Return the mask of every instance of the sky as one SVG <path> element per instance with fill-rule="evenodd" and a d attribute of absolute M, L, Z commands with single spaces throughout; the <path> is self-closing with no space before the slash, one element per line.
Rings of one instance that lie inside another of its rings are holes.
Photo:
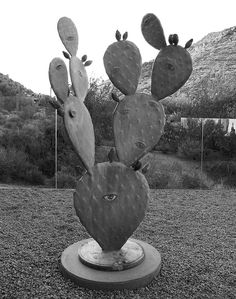
<path fill-rule="evenodd" d="M 57 23 L 60 18 L 65 16 L 72 19 L 77 28 L 79 36 L 79 45 L 77 55 L 80 59 L 86 53 L 89 60 L 93 60 L 92 65 L 86 68 L 89 77 L 100 77 L 107 79 L 103 64 L 103 56 L 108 46 L 115 41 L 115 32 L 117 28 L 122 34 L 128 30 L 128 39 L 136 44 L 139 48 L 143 62 L 153 60 L 159 52 L 145 41 L 141 32 L 141 22 L 144 15 L 148 13 L 153 13 L 158 17 L 162 24 L 167 41 L 169 34 L 175 33 L 179 34 L 179 44 L 184 46 L 187 41 L 192 38 L 197 42 L 209 33 L 223 30 L 236 25 L 235 0 L 161 0 L 147 0 L 143 1 L 135 0 L 62 0 L 0 0 L 0 35 L 1 39 L 0 54 L 0 72 L 19 82 L 36 93 L 50 94 L 50 85 L 48 77 L 48 69 L 50 61 L 55 57 L 60 57 L 64 59 L 62 52 L 65 48 L 61 42 L 57 30 Z"/>

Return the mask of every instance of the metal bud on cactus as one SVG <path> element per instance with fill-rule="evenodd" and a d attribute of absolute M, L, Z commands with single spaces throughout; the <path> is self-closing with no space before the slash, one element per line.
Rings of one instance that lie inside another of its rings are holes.
<path fill-rule="evenodd" d="M 85 67 L 90 66 L 92 64 L 92 60 L 87 60 L 84 64 Z"/>
<path fill-rule="evenodd" d="M 179 41 L 178 35 L 177 34 L 173 34 L 173 44 L 177 46 Z"/>
<path fill-rule="evenodd" d="M 138 159 L 136 162 L 132 164 L 132 167 L 134 171 L 140 170 L 142 166 L 142 164 Z"/>
<path fill-rule="evenodd" d="M 120 101 L 119 97 L 114 93 L 111 93 L 111 96 L 114 101 L 119 103 Z"/>
<path fill-rule="evenodd" d="M 63 51 L 62 50 L 63 55 L 66 59 L 70 59 L 70 56 L 67 52 Z"/>
<path fill-rule="evenodd" d="M 58 101 L 53 98 L 52 100 L 50 97 L 49 102 L 54 109 L 56 109 L 59 115 L 59 116 L 64 117 L 64 109 L 63 105 L 60 104 L 59 101 Z"/>
<path fill-rule="evenodd" d="M 126 40 L 127 36 L 127 33 L 124 34 L 124 40 L 121 40 L 121 34 L 117 30 L 116 35 L 117 41 L 109 46 L 106 51 L 103 58 L 105 69 L 107 74 L 109 78 L 116 88 L 118 88 L 123 94 L 128 95 L 134 94 L 136 91 L 141 73 L 141 67 L 142 63 L 141 59 L 141 55 L 138 48 L 133 42 Z"/>
<path fill-rule="evenodd" d="M 189 48 L 189 46 L 190 48 L 193 42 L 193 39 L 190 39 L 185 45 L 185 49 Z"/>
<path fill-rule="evenodd" d="M 87 60 L 87 55 L 86 54 L 82 56 L 81 61 L 84 62 Z"/>

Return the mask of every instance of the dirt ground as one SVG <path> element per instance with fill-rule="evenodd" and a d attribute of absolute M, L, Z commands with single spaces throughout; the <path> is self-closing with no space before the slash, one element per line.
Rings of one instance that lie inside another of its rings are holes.
<path fill-rule="evenodd" d="M 235 242 L 236 234 L 236 191 L 184 190 L 151 190 L 151 199 L 144 220 L 132 236 L 153 245 L 160 253 L 162 258 L 162 268 L 160 273 L 147 287 L 134 290 L 110 291 L 97 291 L 84 289 L 63 277 L 59 269 L 60 256 L 64 249 L 73 243 L 89 237 L 86 231 L 75 214 L 72 203 L 73 190 L 49 190 L 33 188 L 1 188 L 0 193 L 0 292 L 0 298 L 126 298 L 205 298 L 234 299 L 236 292 Z"/>

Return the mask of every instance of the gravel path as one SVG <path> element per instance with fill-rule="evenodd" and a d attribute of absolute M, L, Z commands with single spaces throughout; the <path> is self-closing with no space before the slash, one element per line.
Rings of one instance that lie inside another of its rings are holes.
<path fill-rule="evenodd" d="M 159 276 L 147 287 L 131 291 L 117 291 L 109 292 L 86 290 L 65 279 L 59 271 L 58 262 L 62 251 L 71 244 L 85 238 L 89 237 L 76 216 L 72 206 L 72 190 L 14 189 L 0 189 L 0 267 L 1 271 L 0 282 L 0 298 L 41 298 L 154 298 L 208 298 L 231 299 L 236 298 L 236 275 L 235 258 L 236 230 L 236 191 L 222 191 L 162 190 L 151 191 L 151 201 L 144 220 L 133 236 L 147 242 L 159 250 L 162 257 L 162 269 Z"/>

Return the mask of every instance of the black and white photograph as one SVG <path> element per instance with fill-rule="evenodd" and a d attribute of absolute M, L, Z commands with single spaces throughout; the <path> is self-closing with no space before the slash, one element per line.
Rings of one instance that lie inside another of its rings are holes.
<path fill-rule="evenodd" d="M 0 299 L 236 299 L 236 27 L 235 0 L 201 0 L 138 1 L 86 0 L 34 0 L 0 0 L 1 7 L 0 22 L 1 45 L 0 50 Z"/>

